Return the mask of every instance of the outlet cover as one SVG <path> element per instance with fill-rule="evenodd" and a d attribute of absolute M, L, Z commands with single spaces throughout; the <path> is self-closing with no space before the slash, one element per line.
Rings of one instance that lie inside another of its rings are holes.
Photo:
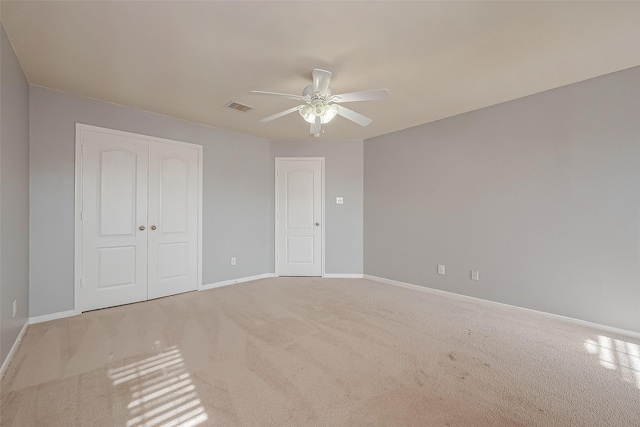
<path fill-rule="evenodd" d="M 343 197 L 339 197 L 341 196 L 337 197 L 336 198 L 336 204 L 343 205 L 341 204 L 345 204 L 344 203 Z"/>
<path fill-rule="evenodd" d="M 443 275 L 445 275 L 445 265 L 438 265 L 437 270 L 438 274 Z"/>
<path fill-rule="evenodd" d="M 479 280 L 479 271 L 475 270 L 472 270 L 471 273 L 471 279 L 477 281 Z"/>

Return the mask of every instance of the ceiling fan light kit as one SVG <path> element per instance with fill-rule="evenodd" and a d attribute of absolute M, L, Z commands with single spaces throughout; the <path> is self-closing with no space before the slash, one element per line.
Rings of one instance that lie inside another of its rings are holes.
<path fill-rule="evenodd" d="M 322 132 L 322 125 L 327 124 L 339 115 L 362 126 L 367 126 L 373 121 L 369 118 L 338 104 L 348 102 L 379 100 L 389 98 L 389 91 L 385 89 L 372 90 L 333 95 L 329 85 L 332 73 L 326 70 L 314 69 L 312 73 L 313 83 L 305 87 L 301 96 L 296 95 L 262 91 L 251 91 L 252 94 L 284 97 L 305 102 L 303 104 L 262 119 L 261 122 L 268 122 L 292 113 L 298 111 L 305 121 L 310 124 L 310 134 L 318 138 Z"/>

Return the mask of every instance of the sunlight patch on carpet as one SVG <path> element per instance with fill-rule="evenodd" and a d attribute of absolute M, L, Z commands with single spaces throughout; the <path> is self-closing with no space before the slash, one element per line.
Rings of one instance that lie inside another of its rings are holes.
<path fill-rule="evenodd" d="M 128 406 L 131 418 L 127 422 L 126 427 L 164 427 L 183 426 L 188 427 L 200 425 L 209 419 L 198 397 L 195 386 L 186 370 L 183 358 L 177 346 L 165 348 L 157 355 L 108 371 L 114 386 L 128 384 L 131 395 L 131 400 Z"/>
<path fill-rule="evenodd" d="M 596 340 L 592 339 L 586 339 L 584 345 L 588 353 L 598 357 L 600 365 L 609 370 L 618 371 L 624 381 L 633 384 L 640 390 L 640 346 L 636 344 L 621 340 L 599 335 Z"/>

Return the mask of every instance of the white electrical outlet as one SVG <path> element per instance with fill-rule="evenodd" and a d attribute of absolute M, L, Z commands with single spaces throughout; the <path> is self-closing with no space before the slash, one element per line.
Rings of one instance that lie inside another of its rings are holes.
<path fill-rule="evenodd" d="M 17 313 L 17 299 L 13 301 L 13 318 L 15 318 Z"/>
<path fill-rule="evenodd" d="M 336 204 L 340 204 L 340 205 L 344 203 L 343 197 L 338 196 L 337 198 L 336 196 Z"/>
<path fill-rule="evenodd" d="M 231 260 L 231 265 L 234 266 L 235 266 L 237 261 L 236 257 L 232 257 Z"/>
<path fill-rule="evenodd" d="M 479 281 L 479 271 L 475 270 L 472 270 L 471 273 L 471 280 Z"/>
<path fill-rule="evenodd" d="M 438 265 L 437 270 L 438 274 L 443 275 L 445 275 L 445 265 Z"/>

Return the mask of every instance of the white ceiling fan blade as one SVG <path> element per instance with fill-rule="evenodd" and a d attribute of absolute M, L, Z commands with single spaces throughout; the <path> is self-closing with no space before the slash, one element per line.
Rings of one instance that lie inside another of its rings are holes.
<path fill-rule="evenodd" d="M 314 135 L 315 136 L 320 134 L 322 129 L 321 128 L 321 124 L 320 117 L 318 116 L 316 116 L 316 121 L 310 125 L 310 134 Z"/>
<path fill-rule="evenodd" d="M 267 117 L 260 120 L 261 122 L 265 122 L 265 123 L 276 119 L 299 110 L 303 105 L 300 105 L 289 109 Z"/>
<path fill-rule="evenodd" d="M 326 93 L 328 89 L 332 74 L 331 72 L 324 70 L 318 69 L 314 69 L 312 73 L 313 83 L 313 88 L 314 92 L 319 92 L 322 94 Z"/>
<path fill-rule="evenodd" d="M 338 103 L 361 101 L 383 100 L 389 98 L 390 94 L 387 89 L 380 89 L 376 90 L 371 90 L 356 92 L 335 95 L 332 97 L 332 101 Z"/>
<path fill-rule="evenodd" d="M 276 96 L 284 97 L 301 101 L 305 101 L 305 98 L 299 95 L 289 94 L 280 93 L 264 91 L 257 91 L 253 90 L 255 91 L 250 91 L 251 94 L 259 95 Z"/>
<path fill-rule="evenodd" d="M 337 114 L 342 116 L 364 127 L 369 125 L 373 120 L 361 114 L 340 105 L 335 105 L 338 107 Z"/>

